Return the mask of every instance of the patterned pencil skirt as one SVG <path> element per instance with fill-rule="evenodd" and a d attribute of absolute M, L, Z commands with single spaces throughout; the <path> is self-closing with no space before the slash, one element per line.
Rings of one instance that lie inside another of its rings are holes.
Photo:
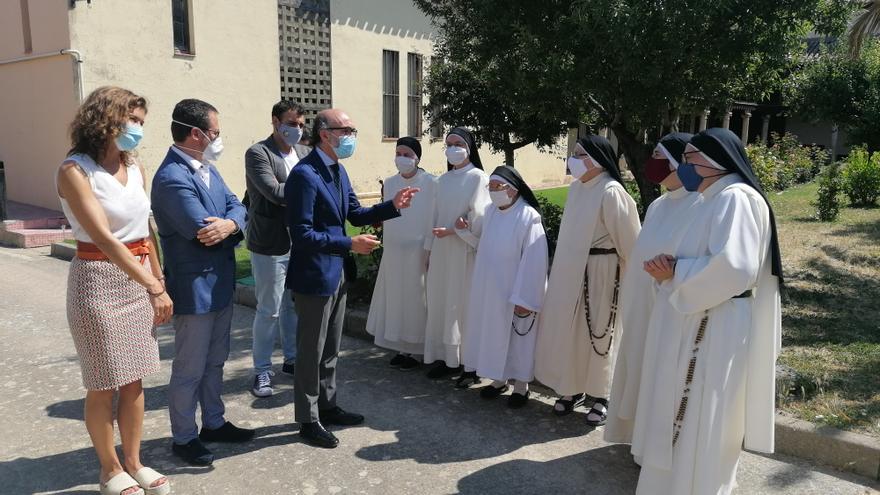
<path fill-rule="evenodd" d="M 129 278 L 120 268 L 110 261 L 96 261 L 74 258 L 70 266 L 67 297 L 67 314 L 70 330 L 80 362 L 84 387 L 89 390 L 104 390 L 113 389 L 136 381 L 160 369 L 159 351 L 153 321 L 153 310 L 146 292 L 142 286 Z M 149 270 L 149 260 L 145 266 Z"/>

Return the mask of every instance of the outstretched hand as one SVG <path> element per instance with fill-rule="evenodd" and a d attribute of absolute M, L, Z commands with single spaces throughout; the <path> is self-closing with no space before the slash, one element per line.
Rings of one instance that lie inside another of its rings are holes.
<path fill-rule="evenodd" d="M 409 187 L 405 187 L 397 192 L 393 200 L 394 205 L 398 210 L 407 208 L 411 205 L 412 197 L 421 190 L 419 188 Z"/>

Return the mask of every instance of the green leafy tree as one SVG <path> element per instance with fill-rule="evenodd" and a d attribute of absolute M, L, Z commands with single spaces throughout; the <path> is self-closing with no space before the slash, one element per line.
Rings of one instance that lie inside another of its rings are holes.
<path fill-rule="evenodd" d="M 844 0 L 716 0 L 574 0 L 415 0 L 416 5 L 430 16 L 438 29 L 437 60 L 428 75 L 427 90 L 435 109 L 429 115 L 433 122 L 471 123 L 485 142 L 505 152 L 532 143 L 548 146 L 574 121 L 612 129 L 638 186 L 642 204 L 647 205 L 660 193 L 658 188 L 644 179 L 641 168 L 661 135 L 678 128 L 679 116 L 709 108 L 725 108 L 735 99 L 761 100 L 782 86 L 790 68 L 803 51 L 803 39 L 809 31 L 843 28 L 833 8 Z"/>
<path fill-rule="evenodd" d="M 536 32 L 545 37 L 556 37 L 562 35 L 553 24 L 554 13 L 569 2 L 558 0 L 535 2 L 513 1 L 445 1 L 415 0 L 415 4 L 428 15 L 439 29 L 441 35 L 435 42 L 435 50 L 425 83 L 430 102 L 426 110 L 432 124 L 460 125 L 473 128 L 479 141 L 488 144 L 495 151 L 505 153 L 505 163 L 514 167 L 514 151 L 531 144 L 544 149 L 554 145 L 570 124 L 583 120 L 576 105 L 572 105 L 575 93 L 566 80 L 560 79 L 546 53 L 540 53 L 532 39 Z"/>
<path fill-rule="evenodd" d="M 806 120 L 815 123 L 829 121 L 848 134 L 850 145 L 865 145 L 869 151 L 880 150 L 880 100 L 880 42 L 868 41 L 860 49 L 858 58 L 851 58 L 846 46 L 839 46 L 804 64 L 803 68 L 791 78 L 791 84 L 788 89 L 789 104 L 795 112 Z"/>

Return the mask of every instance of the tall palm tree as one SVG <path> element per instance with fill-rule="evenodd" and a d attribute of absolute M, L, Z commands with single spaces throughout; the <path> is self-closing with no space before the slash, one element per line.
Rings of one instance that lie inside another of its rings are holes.
<path fill-rule="evenodd" d="M 849 28 L 848 34 L 850 55 L 855 58 L 859 56 L 863 44 L 875 36 L 880 30 L 880 0 L 869 0 L 863 6 L 861 12 L 857 14 Z"/>

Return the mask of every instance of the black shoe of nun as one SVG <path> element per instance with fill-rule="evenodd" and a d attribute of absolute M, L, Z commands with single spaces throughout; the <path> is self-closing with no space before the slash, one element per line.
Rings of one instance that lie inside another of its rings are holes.
<path fill-rule="evenodd" d="M 463 372 L 459 378 L 456 381 L 455 387 L 458 389 L 466 389 L 476 385 L 480 385 L 481 381 L 474 370 L 470 372 Z"/>
<path fill-rule="evenodd" d="M 501 387 L 496 387 L 490 384 L 490 385 L 480 388 L 480 396 L 484 399 L 490 400 L 495 399 L 504 393 L 509 389 L 509 385 L 505 384 Z"/>
<path fill-rule="evenodd" d="M 394 368 L 398 368 L 405 362 L 406 358 L 407 357 L 402 354 L 397 354 L 389 363 L 390 367 Z"/>
<path fill-rule="evenodd" d="M 580 405 L 583 405 L 585 399 L 583 393 L 574 395 L 571 399 L 566 400 L 562 398 L 557 399 L 556 403 L 553 410 L 554 414 L 558 416 L 565 416 L 572 413 L 574 409 Z"/>
<path fill-rule="evenodd" d="M 414 370 L 420 366 L 421 362 L 411 356 L 406 356 L 403 361 L 398 368 L 402 371 L 410 371 Z"/>
<path fill-rule="evenodd" d="M 524 394 L 516 393 L 512 393 L 508 398 L 507 402 L 507 406 L 512 409 L 519 409 L 523 407 L 527 404 L 530 393 L 531 392 L 527 390 Z"/>
<path fill-rule="evenodd" d="M 433 367 L 427 374 L 427 377 L 431 379 L 439 379 L 447 377 L 455 374 L 459 372 L 461 368 L 460 367 L 454 368 L 448 367 L 445 363 L 441 362 Z"/>

